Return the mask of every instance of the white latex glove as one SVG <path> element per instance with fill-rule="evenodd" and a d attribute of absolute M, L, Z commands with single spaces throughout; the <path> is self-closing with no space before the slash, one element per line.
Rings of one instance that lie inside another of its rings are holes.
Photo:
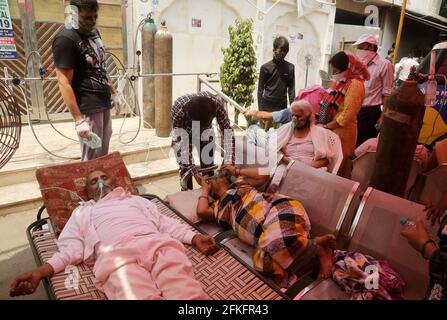
<path fill-rule="evenodd" d="M 119 94 L 117 93 L 112 95 L 112 99 L 113 105 L 115 109 L 116 115 L 117 115 L 121 114 L 124 110 L 124 104 Z"/>
<path fill-rule="evenodd" d="M 85 119 L 81 121 L 76 123 L 75 126 L 76 131 L 78 135 L 82 138 L 88 139 L 89 138 L 91 134 L 91 130 L 90 126 Z"/>

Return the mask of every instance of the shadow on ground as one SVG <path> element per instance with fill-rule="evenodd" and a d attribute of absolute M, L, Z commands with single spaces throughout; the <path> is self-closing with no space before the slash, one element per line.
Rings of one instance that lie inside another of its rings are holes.
<path fill-rule="evenodd" d="M 25 272 L 27 272 L 35 268 L 36 266 L 33 255 L 30 248 L 27 247 L 5 259 L 0 262 L 0 300 L 8 300 L 12 299 L 17 300 L 46 300 L 48 299 L 44 288 L 42 282 L 39 286 L 35 293 L 31 295 L 12 298 L 9 295 L 9 289 L 10 285 L 16 276 Z"/>

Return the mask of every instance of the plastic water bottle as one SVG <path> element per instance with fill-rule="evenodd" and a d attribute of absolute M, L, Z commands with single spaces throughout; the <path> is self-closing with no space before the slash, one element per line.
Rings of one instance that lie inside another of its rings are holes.
<path fill-rule="evenodd" d="M 403 228 L 406 229 L 412 229 L 416 228 L 416 224 L 412 221 L 409 219 L 405 217 L 401 217 L 400 219 L 400 223 Z"/>
<path fill-rule="evenodd" d="M 86 144 L 92 149 L 96 149 L 102 146 L 102 142 L 100 137 L 96 134 L 93 132 L 91 132 L 89 139 L 83 139 L 85 143 Z"/>

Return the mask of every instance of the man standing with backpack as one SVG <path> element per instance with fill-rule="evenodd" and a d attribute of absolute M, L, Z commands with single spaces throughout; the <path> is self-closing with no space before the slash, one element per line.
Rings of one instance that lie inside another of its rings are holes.
<path fill-rule="evenodd" d="M 106 56 L 104 46 L 96 27 L 99 6 L 97 0 L 70 0 L 73 20 L 72 26 L 65 26 L 55 36 L 52 48 L 55 68 L 61 94 L 75 122 L 76 131 L 79 137 L 82 152 L 81 161 L 91 160 L 107 154 L 109 150 L 109 144 L 112 133 L 111 108 L 111 99 L 118 114 L 122 111 L 123 105 L 121 100 L 115 89 L 111 85 L 106 72 Z"/>

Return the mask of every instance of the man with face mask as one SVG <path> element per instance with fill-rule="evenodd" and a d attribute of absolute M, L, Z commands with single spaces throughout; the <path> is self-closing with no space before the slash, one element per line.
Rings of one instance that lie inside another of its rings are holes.
<path fill-rule="evenodd" d="M 52 47 L 55 68 L 61 94 L 75 122 L 75 128 L 80 140 L 82 156 L 81 161 L 91 160 L 107 154 L 109 150 L 109 144 L 112 133 L 111 110 L 111 99 L 118 115 L 122 112 L 123 103 L 119 95 L 109 81 L 106 71 L 106 56 L 104 47 L 96 27 L 96 22 L 98 15 L 98 5 L 97 0 L 70 0 L 72 23 L 67 23 L 55 36 Z"/>
<path fill-rule="evenodd" d="M 147 199 L 129 194 L 121 187 L 115 187 L 110 177 L 104 171 L 93 171 L 88 176 L 86 186 L 90 201 L 81 203 L 73 212 L 57 241 L 59 251 L 40 267 L 30 272 L 18 276 L 11 285 L 10 296 L 29 294 L 33 293 L 42 279 L 63 271 L 69 265 L 76 265 L 84 261 L 93 266 L 96 287 L 105 293 L 110 300 L 176 299 L 208 299 L 207 295 L 203 290 L 201 284 L 195 279 L 191 263 L 185 253 L 184 244 L 191 245 L 204 254 L 212 254 L 218 249 L 212 236 L 194 233 L 189 226 L 160 213 L 156 205 Z"/>
<path fill-rule="evenodd" d="M 273 43 L 273 59 L 265 64 L 261 66 L 258 87 L 258 103 L 260 111 L 266 111 L 270 112 L 277 111 L 287 108 L 287 96 L 291 104 L 295 97 L 295 72 L 293 64 L 284 60 L 289 50 L 289 41 L 284 37 L 280 36 L 275 39 Z"/>
<path fill-rule="evenodd" d="M 324 168 L 329 172 L 337 174 L 339 168 L 343 157 L 341 151 L 341 143 L 339 137 L 331 131 L 320 126 L 316 126 L 314 117 L 310 103 L 304 100 L 301 100 L 293 102 L 290 108 L 292 117 L 292 121 L 288 124 L 281 126 L 270 139 L 277 139 L 277 150 L 281 157 L 281 161 L 277 168 L 270 184 L 270 191 L 275 193 L 278 188 L 288 165 L 292 160 L 302 162 L 314 168 Z"/>
<path fill-rule="evenodd" d="M 358 146 L 368 139 L 377 137 L 378 131 L 381 125 L 381 105 L 386 106 L 386 101 L 391 94 L 393 89 L 394 75 L 394 68 L 390 61 L 380 57 L 378 53 L 378 42 L 376 36 L 366 34 L 359 37 L 354 45 L 357 49 L 357 55 L 362 62 L 366 65 L 370 75 L 370 79 L 365 82 L 365 98 L 361 109 L 358 115 L 358 133 L 356 146 Z"/>

